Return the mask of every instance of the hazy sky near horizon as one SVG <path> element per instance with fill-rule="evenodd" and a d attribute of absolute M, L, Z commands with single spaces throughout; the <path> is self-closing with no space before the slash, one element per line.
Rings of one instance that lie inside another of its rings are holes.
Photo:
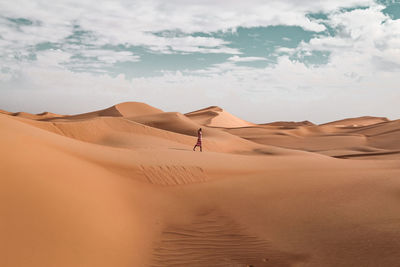
<path fill-rule="evenodd" d="M 85 112 L 103 108 L 125 101 L 141 101 L 168 111 L 186 112 L 212 105 L 217 105 L 244 119 L 259 123 L 280 120 L 309 120 L 320 123 L 342 118 L 367 115 L 384 116 L 394 119 L 400 119 L 400 0 L 269 0 L 228 1 L 160 0 L 133 1 L 71 0 L 50 1 L 42 0 L 0 0 L 0 109 L 38 113 L 44 111 L 68 114 Z"/>

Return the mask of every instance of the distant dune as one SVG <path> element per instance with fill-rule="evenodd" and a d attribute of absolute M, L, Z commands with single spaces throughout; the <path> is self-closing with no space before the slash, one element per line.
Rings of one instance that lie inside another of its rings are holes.
<path fill-rule="evenodd" d="M 28 266 L 33 267 L 186 266 L 194 267 L 257 266 L 400 266 L 400 231 L 400 121 L 377 117 L 351 118 L 319 125 L 308 122 L 275 122 L 258 125 L 241 119 L 216 106 L 184 114 L 164 111 L 140 102 L 126 102 L 102 110 L 76 115 L 62 115 L 46 112 L 39 114 L 0 112 L 0 267 Z M 197 139 L 197 128 L 203 128 L 203 152 L 191 151 Z"/>
<path fill-rule="evenodd" d="M 200 124 L 206 126 L 212 127 L 231 128 L 253 126 L 254 124 L 238 118 L 219 107 L 215 106 L 212 106 L 207 108 L 195 111 L 185 114 L 186 116 Z"/>
<path fill-rule="evenodd" d="M 126 117 L 146 115 L 163 112 L 162 110 L 152 107 L 144 103 L 136 102 L 127 102 L 125 103 L 121 103 L 102 110 L 81 114 L 76 115 L 54 116 L 46 119 L 49 121 L 61 121 L 78 120 L 82 120 L 100 117 Z"/>
<path fill-rule="evenodd" d="M 14 113 L 1 110 L 0 109 L 0 113 L 1 113 L 18 117 L 20 117 L 35 120 L 39 120 L 52 118 L 57 117 L 63 117 L 63 115 L 59 115 L 54 113 L 47 112 L 43 112 L 38 114 L 34 114 L 23 112 L 18 112 Z"/>
<path fill-rule="evenodd" d="M 295 127 L 300 126 L 311 126 L 316 125 L 309 121 L 294 122 L 278 121 L 276 122 L 261 124 L 262 125 L 279 126 Z"/>
<path fill-rule="evenodd" d="M 375 124 L 380 123 L 387 122 L 390 120 L 389 119 L 382 117 L 378 117 L 364 116 L 362 117 L 345 119 L 327 123 L 322 125 L 327 125 L 344 126 L 342 127 L 350 126 L 354 127 L 361 126 L 366 126 Z"/>

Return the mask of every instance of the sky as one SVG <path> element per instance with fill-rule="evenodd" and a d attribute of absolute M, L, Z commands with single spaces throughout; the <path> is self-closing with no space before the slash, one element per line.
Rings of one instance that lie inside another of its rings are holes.
<path fill-rule="evenodd" d="M 36 113 L 47 111 L 65 114 L 73 114 L 102 109 L 127 100 L 143 102 L 167 111 L 188 112 L 209 106 L 216 105 L 241 118 L 258 123 L 283 120 L 288 121 L 308 120 L 319 123 L 350 117 L 369 115 L 400 119 L 400 0 L 228 0 L 168 0 L 116 0 L 110 1 L 96 0 L 0 0 L 0 109 Z"/>

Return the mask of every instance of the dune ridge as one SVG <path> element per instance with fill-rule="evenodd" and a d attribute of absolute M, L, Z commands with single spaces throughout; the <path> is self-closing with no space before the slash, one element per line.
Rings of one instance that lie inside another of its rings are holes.
<path fill-rule="evenodd" d="M 314 126 L 315 124 L 307 120 L 303 121 L 297 122 L 292 121 L 288 122 L 284 121 L 280 121 L 268 123 L 262 124 L 261 125 L 279 126 L 293 127 L 302 126 Z"/>
<path fill-rule="evenodd" d="M 210 107 L 191 112 L 185 114 L 186 116 L 200 124 L 206 126 L 212 127 L 231 128 L 251 126 L 254 124 L 241 119 L 229 113 L 221 108 L 217 106 L 210 106 Z"/>
<path fill-rule="evenodd" d="M 375 124 L 380 123 L 387 122 L 390 120 L 384 117 L 362 116 L 364 117 L 362 117 L 345 119 L 326 123 L 321 125 L 332 125 L 345 127 L 347 126 L 351 126 L 355 127 L 360 126 L 366 126 Z"/>

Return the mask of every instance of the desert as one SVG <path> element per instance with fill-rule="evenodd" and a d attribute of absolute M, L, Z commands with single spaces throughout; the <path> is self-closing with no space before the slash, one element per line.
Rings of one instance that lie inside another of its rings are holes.
<path fill-rule="evenodd" d="M 76 115 L 62 115 L 46 112 L 40 114 L 0 111 L 0 219 L 0 265 L 4 267 L 28 266 L 32 267 L 125 266 L 256 266 L 400 266 L 400 121 L 379 117 L 360 117 L 320 124 L 309 122 L 268 122 L 257 124 L 236 117 L 221 107 L 213 106 L 184 114 L 176 111 L 164 111 L 141 102 L 124 102 L 102 110 Z M 192 150 L 200 127 L 203 132 L 203 152 Z"/>

